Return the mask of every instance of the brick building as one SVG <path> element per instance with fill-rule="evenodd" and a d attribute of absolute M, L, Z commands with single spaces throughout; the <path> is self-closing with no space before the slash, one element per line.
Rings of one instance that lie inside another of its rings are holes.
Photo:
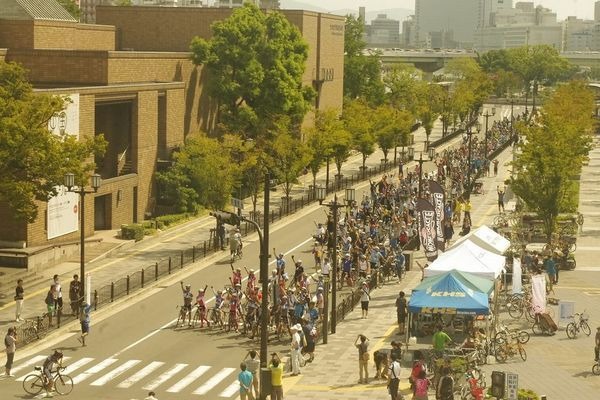
<path fill-rule="evenodd" d="M 139 221 L 156 210 L 154 174 L 161 161 L 168 160 L 173 148 L 181 144 L 187 134 L 201 130 L 209 131 L 215 119 L 215 106 L 203 91 L 205 74 L 190 62 L 188 47 L 193 36 L 210 37 L 210 23 L 229 16 L 233 10 L 223 8 L 97 7 L 97 25 L 80 24 L 45 0 L 0 0 L 0 60 L 18 62 L 25 67 L 36 90 L 58 95 L 68 95 L 74 100 L 66 114 L 74 116 L 70 128 L 81 137 L 104 134 L 109 144 L 107 152 L 101 160 L 95 160 L 104 183 L 96 194 L 86 196 L 86 236 L 97 230 L 118 228 L 121 224 Z M 318 108 L 342 107 L 344 17 L 305 11 L 286 11 L 285 16 L 300 29 L 310 48 L 304 82 L 319 89 Z M 40 203 L 38 220 L 30 224 L 12 219 L 10 210 L 0 204 L 0 217 L 5 223 L 0 226 L 0 247 L 19 247 L 52 246 L 78 242 L 78 223 L 65 231 L 51 234 L 48 203 Z"/>

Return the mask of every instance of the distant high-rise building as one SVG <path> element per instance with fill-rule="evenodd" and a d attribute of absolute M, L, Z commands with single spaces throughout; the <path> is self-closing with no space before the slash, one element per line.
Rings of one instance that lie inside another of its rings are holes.
<path fill-rule="evenodd" d="M 368 47 L 375 48 L 396 48 L 401 46 L 400 39 L 400 22 L 397 20 L 389 19 L 386 14 L 378 14 L 377 18 L 373 19 L 369 25 L 365 25 L 365 40 Z"/>
<path fill-rule="evenodd" d="M 414 48 L 416 45 L 416 24 L 415 15 L 410 15 L 407 19 L 402 22 L 402 28 L 401 41 L 402 47 L 407 48 Z"/>
<path fill-rule="evenodd" d="M 600 1 L 596 1 L 595 3 L 594 14 L 594 19 L 596 22 L 600 22 Z"/>
<path fill-rule="evenodd" d="M 563 51 L 585 51 L 596 50 L 593 40 L 595 26 L 599 24 L 596 21 L 579 19 L 573 16 L 569 16 L 565 21 L 564 26 L 564 46 Z"/>
<path fill-rule="evenodd" d="M 494 25 L 495 15 L 499 10 L 512 8 L 512 0 L 481 0 L 481 7 L 479 29 Z"/>
<path fill-rule="evenodd" d="M 475 33 L 482 21 L 483 5 L 483 0 L 415 0 L 415 19 L 416 23 L 415 32 L 415 41 L 417 46 L 424 46 L 431 42 L 431 32 L 452 32 L 453 37 L 458 46 L 463 47 L 472 47 L 475 37 Z"/>

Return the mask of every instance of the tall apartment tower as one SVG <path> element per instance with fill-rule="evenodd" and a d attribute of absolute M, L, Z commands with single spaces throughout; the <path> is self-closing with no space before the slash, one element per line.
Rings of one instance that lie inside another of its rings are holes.
<path fill-rule="evenodd" d="M 359 7 L 359 20 L 360 18 L 363 22 L 364 24 L 366 21 L 366 8 L 364 7 Z"/>
<path fill-rule="evenodd" d="M 475 31 L 479 28 L 482 18 L 483 0 L 415 0 L 415 19 L 416 23 L 415 36 L 415 40 L 418 46 L 425 46 L 431 43 L 431 35 L 438 36 L 442 34 L 446 36 L 452 36 L 454 41 L 461 47 L 472 47 L 475 37 Z"/>
<path fill-rule="evenodd" d="M 595 3 L 594 14 L 594 19 L 596 22 L 600 22 L 600 1 L 596 1 Z"/>

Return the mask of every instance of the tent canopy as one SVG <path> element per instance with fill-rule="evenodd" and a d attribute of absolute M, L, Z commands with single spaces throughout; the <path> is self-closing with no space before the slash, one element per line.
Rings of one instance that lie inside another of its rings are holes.
<path fill-rule="evenodd" d="M 503 255 L 506 250 L 510 247 L 510 241 L 487 226 L 484 225 L 459 238 L 450 249 L 454 249 L 467 241 L 469 241 L 486 250 L 499 255 Z"/>
<path fill-rule="evenodd" d="M 452 270 L 448 272 L 451 273 L 464 284 L 469 288 L 477 292 L 485 293 L 489 295 L 494 289 L 494 285 L 493 281 L 486 278 L 469 273 L 456 270 Z M 412 291 L 425 290 L 439 280 L 445 279 L 447 274 L 440 274 L 429 277 L 414 288 Z"/>
<path fill-rule="evenodd" d="M 467 272 L 493 280 L 499 276 L 503 270 L 505 265 L 505 257 L 486 250 L 469 241 L 465 241 L 459 246 L 451 249 L 443 253 L 430 265 L 424 271 L 425 277 L 436 275 L 455 269 L 463 272 Z"/>
<path fill-rule="evenodd" d="M 489 314 L 489 305 L 488 294 L 478 291 L 472 289 L 469 281 L 457 271 L 450 271 L 439 277 L 426 278 L 418 287 L 423 288 L 420 290 L 413 290 L 408 306 L 409 312 L 426 313 L 459 314 L 484 315 Z"/>

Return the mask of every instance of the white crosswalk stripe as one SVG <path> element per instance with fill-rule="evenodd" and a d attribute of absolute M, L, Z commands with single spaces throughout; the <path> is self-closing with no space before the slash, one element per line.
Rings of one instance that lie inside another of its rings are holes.
<path fill-rule="evenodd" d="M 233 382 L 225 389 L 219 394 L 219 397 L 229 398 L 233 396 L 239 391 L 240 387 L 240 383 L 237 380 Z"/>
<path fill-rule="evenodd" d="M 146 385 L 142 389 L 150 391 L 154 390 L 167 381 L 186 367 L 189 365 L 187 364 L 175 364 L 174 366 Z"/>
<path fill-rule="evenodd" d="M 179 381 L 174 385 L 167 389 L 167 392 L 174 393 L 180 392 L 182 390 L 205 373 L 211 368 L 208 366 L 200 366 L 193 371 L 184 378 Z"/>
<path fill-rule="evenodd" d="M 141 362 L 141 360 L 129 360 L 120 366 L 91 383 L 90 385 L 95 386 L 101 386 L 121 375 Z"/>
<path fill-rule="evenodd" d="M 22 376 L 16 379 L 16 381 L 22 381 L 29 375 L 35 371 L 30 371 L 28 372 Z M 70 359 L 70 357 L 66 356 L 63 357 L 63 362 L 64 362 Z M 45 356 L 44 358 L 46 358 Z"/>
<path fill-rule="evenodd" d="M 103 370 L 118 361 L 117 359 L 108 358 L 91 368 L 73 378 L 73 383 L 78 384 L 82 382 L 97 373 Z"/>
<path fill-rule="evenodd" d="M 94 358 L 91 358 L 85 357 L 77 361 L 72 364 L 68 365 L 62 373 L 62 374 L 66 375 L 70 375 L 70 374 L 78 369 L 94 360 Z"/>
<path fill-rule="evenodd" d="M 37 363 L 39 363 L 47 357 L 43 355 L 39 355 L 34 357 L 23 363 L 11 369 L 11 373 L 14 374 L 26 368 L 36 364 Z"/>
<path fill-rule="evenodd" d="M 234 371 L 235 371 L 235 368 L 224 368 L 212 377 L 201 386 L 192 393 L 194 394 L 203 395 L 205 394 L 217 385 Z"/>
<path fill-rule="evenodd" d="M 144 378 L 154 371 L 166 363 L 162 362 L 156 361 L 149 364 L 136 373 L 119 384 L 117 387 L 122 388 L 128 388 Z"/>

